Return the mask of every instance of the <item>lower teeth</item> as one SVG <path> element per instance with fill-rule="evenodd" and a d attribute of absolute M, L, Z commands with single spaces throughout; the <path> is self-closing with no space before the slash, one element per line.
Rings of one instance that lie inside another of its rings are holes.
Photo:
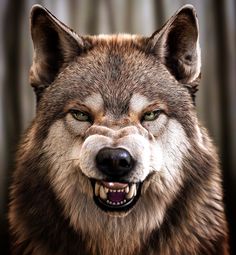
<path fill-rule="evenodd" d="M 111 205 L 121 205 L 127 202 L 125 201 L 127 200 L 124 200 L 120 202 L 113 202 L 109 200 L 106 201 L 106 202 Z"/>

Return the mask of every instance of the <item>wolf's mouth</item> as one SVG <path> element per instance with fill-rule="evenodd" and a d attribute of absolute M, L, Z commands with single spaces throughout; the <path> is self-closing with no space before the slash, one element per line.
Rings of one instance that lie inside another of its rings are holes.
<path fill-rule="evenodd" d="M 113 182 L 97 181 L 95 180 L 91 183 L 93 184 L 94 194 L 94 200 L 97 205 L 103 210 L 108 211 L 127 211 L 132 208 L 137 201 L 140 195 L 140 193 L 141 183 L 129 183 Z"/>

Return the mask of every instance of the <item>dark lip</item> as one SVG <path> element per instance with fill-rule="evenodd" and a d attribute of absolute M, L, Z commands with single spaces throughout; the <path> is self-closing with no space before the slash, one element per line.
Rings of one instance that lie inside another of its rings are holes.
<path fill-rule="evenodd" d="M 106 212 L 127 212 L 133 208 L 139 199 L 141 194 L 141 189 L 142 183 L 136 183 L 138 186 L 137 191 L 137 195 L 126 203 L 121 205 L 115 205 L 117 206 L 110 205 L 101 200 L 99 197 L 95 196 L 95 185 L 96 181 L 105 181 L 103 180 L 99 180 L 91 179 L 91 183 L 93 188 L 93 198 L 96 205 L 101 209 Z M 127 183 L 131 184 L 131 182 L 125 181 L 118 181 L 120 182 Z M 117 180 L 112 180 L 112 182 L 117 182 Z"/>

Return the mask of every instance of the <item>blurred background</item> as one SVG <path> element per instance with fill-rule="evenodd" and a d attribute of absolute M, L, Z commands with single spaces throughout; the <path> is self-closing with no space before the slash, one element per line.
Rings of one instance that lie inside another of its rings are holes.
<path fill-rule="evenodd" d="M 8 254 L 8 240 L 6 215 L 7 209 L 9 180 L 13 169 L 15 149 L 21 135 L 34 116 L 35 110 L 35 98 L 28 82 L 28 73 L 32 60 L 32 46 L 29 29 L 29 14 L 31 6 L 36 3 L 41 4 L 50 10 L 53 14 L 80 34 L 117 33 L 134 33 L 150 35 L 156 30 L 179 8 L 184 4 L 190 3 L 194 5 L 197 11 L 200 25 L 200 40 L 202 52 L 202 77 L 197 98 L 197 108 L 199 117 L 210 133 L 219 149 L 224 179 L 224 190 L 227 216 L 229 223 L 231 238 L 232 254 L 236 254 L 236 139 L 236 18 L 236 0 L 203 0 L 188 1 L 182 0 L 61 0 L 42 1 L 24 0 L 19 1 L 9 0 L 0 0 L 0 127 L 0 254 Z"/>

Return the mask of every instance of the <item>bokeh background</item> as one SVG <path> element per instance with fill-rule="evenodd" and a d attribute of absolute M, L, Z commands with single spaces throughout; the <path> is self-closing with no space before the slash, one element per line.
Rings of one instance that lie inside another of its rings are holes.
<path fill-rule="evenodd" d="M 28 82 L 28 73 L 32 58 L 32 46 L 29 29 L 29 14 L 31 6 L 36 3 L 42 4 L 50 10 L 53 14 L 80 34 L 117 33 L 134 33 L 150 35 L 156 30 L 181 6 L 188 3 L 193 4 L 197 10 L 200 26 L 200 38 L 202 53 L 202 77 L 197 98 L 197 108 L 199 117 L 205 126 L 209 129 L 210 133 L 219 149 L 223 171 L 226 208 L 231 237 L 232 254 L 236 254 L 236 134 L 236 16 L 236 0 L 191 0 L 187 1 L 183 0 L 72 0 L 68 1 L 64 0 L 37 1 L 29 0 L 0 0 L 0 127 L 0 240 L 1 244 L 0 254 L 8 254 L 7 250 L 8 242 L 6 214 L 8 200 L 7 196 L 10 177 L 14 167 L 14 153 L 20 137 L 35 115 L 35 98 Z"/>

